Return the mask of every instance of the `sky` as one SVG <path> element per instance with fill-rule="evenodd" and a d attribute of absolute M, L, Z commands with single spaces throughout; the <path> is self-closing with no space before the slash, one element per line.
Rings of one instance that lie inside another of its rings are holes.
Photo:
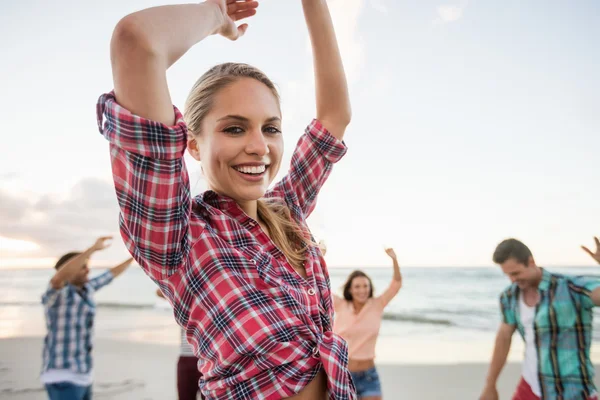
<path fill-rule="evenodd" d="M 531 248 L 539 265 L 595 265 L 579 246 L 593 246 L 593 235 L 600 236 L 600 124 L 600 2 L 593 0 L 570 2 L 555 0 L 445 0 L 329 0 L 348 78 L 354 117 L 345 137 L 349 152 L 335 167 L 308 222 L 316 238 L 326 240 L 330 267 L 389 265 L 383 246 L 394 246 L 402 266 L 492 266 L 491 255 L 497 243 L 507 237 L 518 237 Z M 99 235 L 114 234 L 114 246 L 94 256 L 96 265 L 110 265 L 128 257 L 118 232 L 118 209 L 112 183 L 107 143 L 98 132 L 94 106 L 99 95 L 113 89 L 108 46 L 115 23 L 129 12 L 169 2 L 138 0 L 93 2 L 24 0 L 17 2 L 0 2 L 0 44 L 2 48 L 0 106 L 2 137 L 0 164 L 0 267 L 50 267 L 63 252 L 89 247 Z M 263 70 L 278 84 L 282 97 L 286 166 L 301 133 L 315 115 L 311 52 L 299 0 L 263 0 L 244 38 L 234 43 L 220 37 L 210 37 L 192 49 L 167 73 L 173 100 L 181 108 L 194 81 L 212 65 L 227 61 L 247 62 Z M 186 155 L 193 193 L 206 189 L 197 163 Z"/>

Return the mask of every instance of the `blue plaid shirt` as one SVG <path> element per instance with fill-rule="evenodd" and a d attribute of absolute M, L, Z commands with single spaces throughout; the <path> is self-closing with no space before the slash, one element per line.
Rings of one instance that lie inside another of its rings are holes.
<path fill-rule="evenodd" d="M 42 372 L 52 369 L 66 369 L 79 374 L 89 373 L 92 368 L 92 339 L 94 319 L 96 311 L 96 306 L 93 296 L 95 292 L 112 281 L 114 276 L 108 271 L 88 281 L 81 289 L 69 284 L 58 290 L 49 287 L 42 297 L 42 303 L 44 307 L 47 331 L 44 343 Z"/>
<path fill-rule="evenodd" d="M 591 341 L 593 303 L 591 297 L 591 292 L 600 286 L 600 280 L 554 274 L 542 269 L 543 275 L 539 288 L 540 300 L 535 310 L 534 330 L 538 361 L 538 373 L 543 399 L 572 400 L 586 399 L 597 392 L 593 381 L 594 369 L 589 357 Z M 501 294 L 500 301 L 504 322 L 516 327 L 524 341 L 525 331 L 519 312 L 519 287 L 513 283 Z"/>

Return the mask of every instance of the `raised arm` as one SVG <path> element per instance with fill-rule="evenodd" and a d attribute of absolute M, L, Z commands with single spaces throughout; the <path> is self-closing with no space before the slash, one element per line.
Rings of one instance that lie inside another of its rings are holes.
<path fill-rule="evenodd" d="M 134 259 L 130 258 L 125 261 L 111 268 L 110 271 L 114 278 L 118 277 L 120 275 L 130 266 Z"/>
<path fill-rule="evenodd" d="M 402 278 L 399 265 L 395 251 L 391 248 L 385 249 L 387 255 L 392 259 L 393 265 L 393 275 L 392 280 L 389 286 L 386 290 L 380 297 L 383 301 L 385 307 L 399 292 L 402 286 Z"/>
<path fill-rule="evenodd" d="M 280 191 L 284 191 L 289 203 L 299 206 L 299 210 L 291 209 L 292 213 L 298 212 L 297 218 L 308 218 L 314 209 L 319 191 L 331 173 L 333 164 L 340 160 L 346 152 L 346 147 L 341 141 L 351 118 L 351 110 L 345 74 L 331 18 L 326 0 L 302 0 L 304 14 L 312 46 L 316 91 L 317 121 L 313 121 L 307 128 L 305 134 L 300 138 L 292 158 L 289 173 L 267 196 L 279 196 Z"/>
<path fill-rule="evenodd" d="M 302 0 L 303 9 L 311 41 L 313 54 L 316 94 L 317 118 L 334 137 L 341 140 L 351 119 L 351 108 L 345 73 L 333 25 L 326 0 Z"/>
<path fill-rule="evenodd" d="M 90 257 L 94 252 L 107 248 L 110 244 L 111 236 L 98 238 L 92 246 L 80 254 L 72 258 L 61 267 L 58 270 L 51 279 L 50 283 L 53 289 L 59 289 L 63 287 L 67 281 L 69 281 L 88 261 Z"/>
<path fill-rule="evenodd" d="M 582 245 L 581 248 L 587 253 L 600 265 L 600 241 L 598 237 L 594 237 L 596 248 L 595 252 L 593 252 L 587 247 Z M 596 306 L 600 306 L 600 287 L 597 287 L 592 290 L 590 295 L 592 303 Z"/>
<path fill-rule="evenodd" d="M 232 0 L 210 0 L 200 4 L 178 5 L 150 8 L 124 17 L 115 28 L 111 44 L 111 55 L 115 92 L 101 95 L 97 108 L 99 130 L 110 143 L 113 178 L 121 212 L 120 219 L 121 234 L 128 250 L 145 272 L 157 281 L 172 275 L 185 262 L 190 246 L 191 197 L 188 174 L 183 161 L 188 132 L 182 114 L 172 105 L 166 81 L 166 70 L 196 43 L 212 33 L 219 33 L 234 40 L 244 33 L 247 25 L 236 26 L 235 21 L 254 14 L 257 2 L 239 2 Z"/>
<path fill-rule="evenodd" d="M 150 8 L 126 16 L 116 26 L 111 43 L 111 57 L 115 94 L 118 103 L 136 115 L 168 125 L 173 125 L 175 116 L 167 84 L 166 71 L 195 44 L 210 35 L 218 33 L 230 39 L 234 40 L 241 36 L 247 28 L 246 24 L 236 27 L 235 21 L 254 15 L 258 5 L 257 1 L 216 0 L 209 0 L 200 4 L 173 5 Z"/>

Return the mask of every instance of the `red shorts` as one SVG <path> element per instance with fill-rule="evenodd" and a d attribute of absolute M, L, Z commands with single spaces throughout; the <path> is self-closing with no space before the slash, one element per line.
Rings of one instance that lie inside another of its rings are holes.
<path fill-rule="evenodd" d="M 518 386 L 511 400 L 540 400 L 540 397 L 534 394 L 529 384 L 522 378 L 521 379 Z"/>
<path fill-rule="evenodd" d="M 531 388 L 529 384 L 522 378 L 521 379 L 513 397 L 512 400 L 540 400 L 540 398 L 533 393 Z M 594 396 L 587 400 L 598 400 L 598 396 L 594 394 Z"/>

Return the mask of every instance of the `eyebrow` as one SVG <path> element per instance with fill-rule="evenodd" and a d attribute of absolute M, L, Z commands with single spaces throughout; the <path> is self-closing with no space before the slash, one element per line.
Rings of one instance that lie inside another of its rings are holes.
<path fill-rule="evenodd" d="M 251 121 L 247 118 L 239 115 L 227 115 L 223 117 L 218 119 L 217 122 L 219 122 L 228 119 L 232 119 L 247 123 Z M 265 123 L 280 122 L 281 122 L 281 118 L 276 116 L 266 119 Z"/>

